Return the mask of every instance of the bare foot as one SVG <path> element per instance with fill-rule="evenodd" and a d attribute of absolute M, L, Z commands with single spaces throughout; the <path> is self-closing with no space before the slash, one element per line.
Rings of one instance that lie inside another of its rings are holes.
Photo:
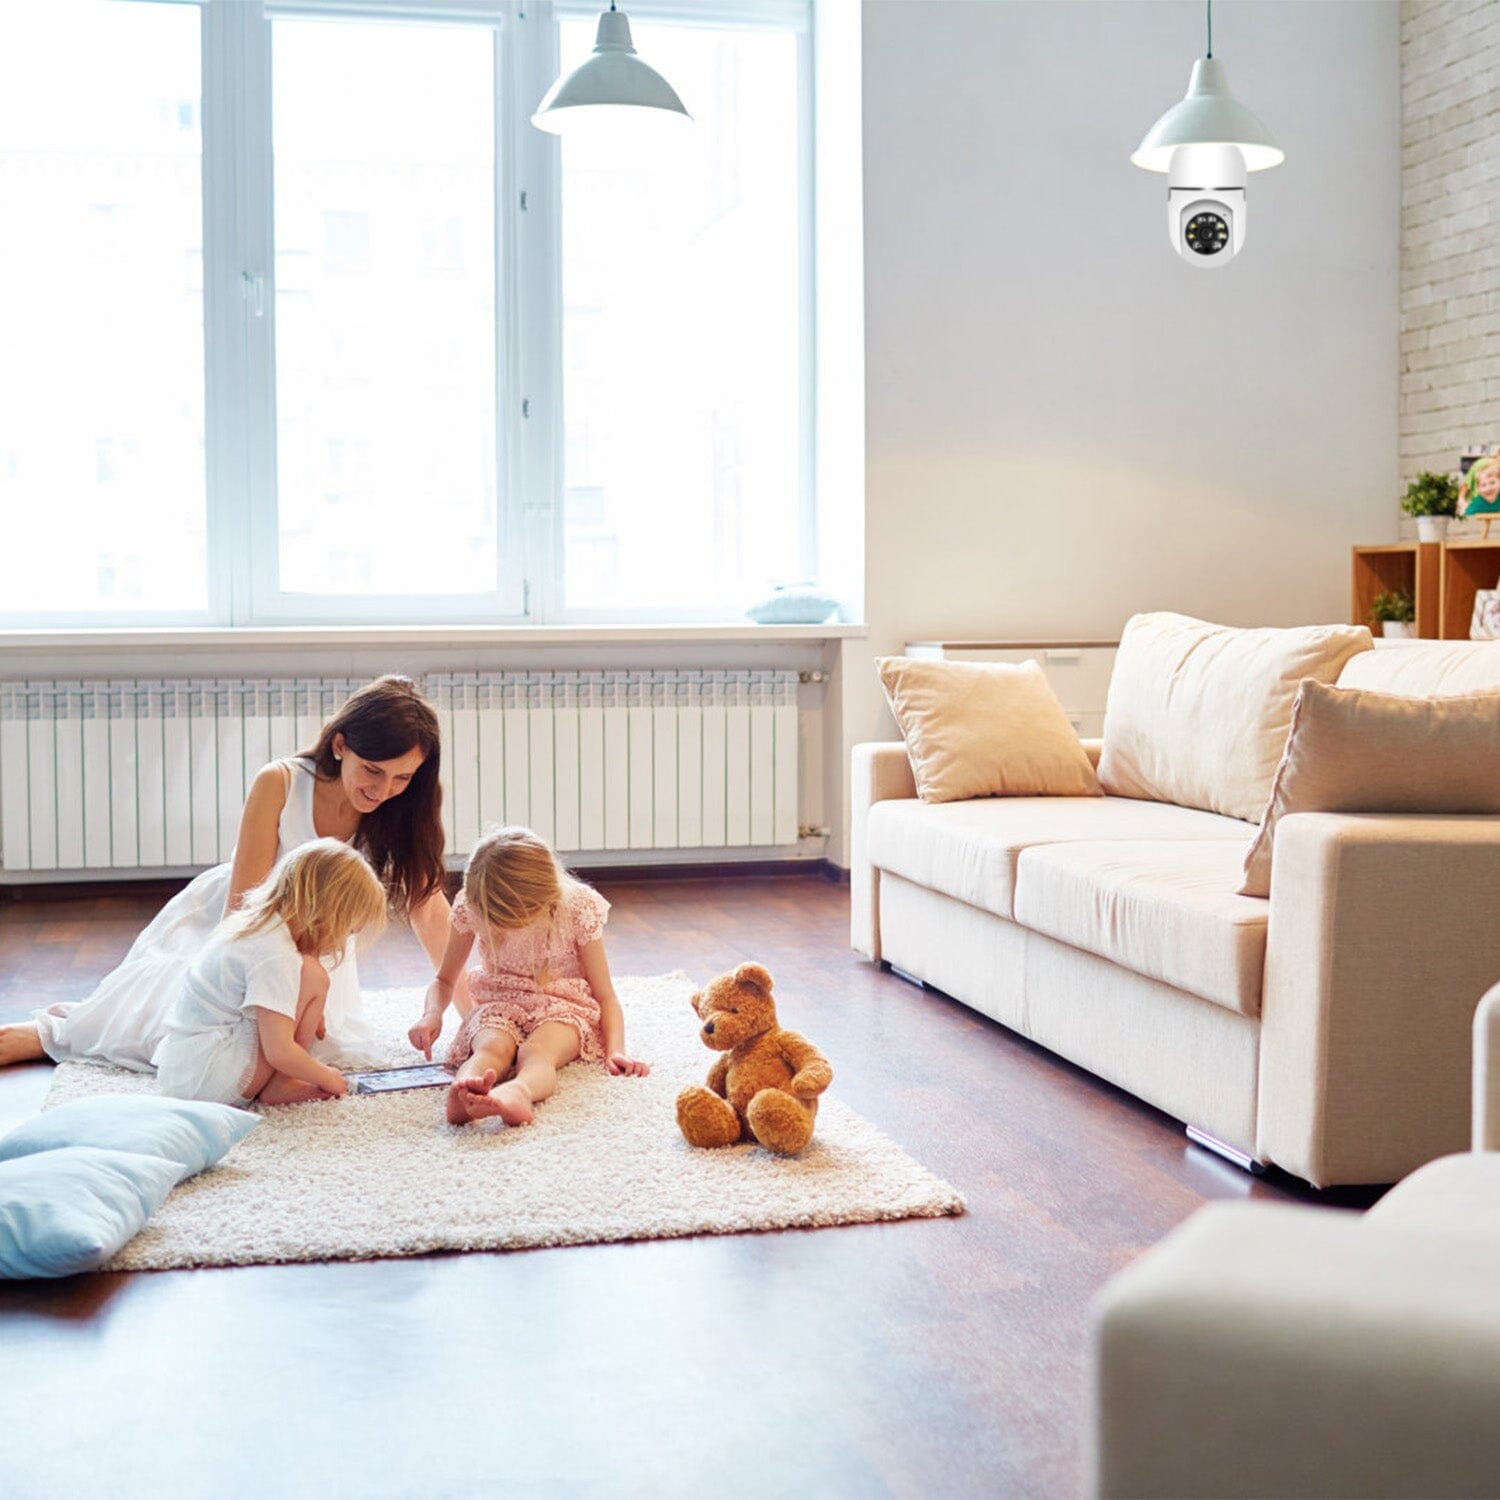
<path fill-rule="evenodd" d="M 257 1097 L 257 1102 L 266 1105 L 282 1105 L 316 1101 L 333 1097 L 316 1085 L 283 1077 L 269 1082 Z"/>
<path fill-rule="evenodd" d="M 496 1072 L 491 1068 L 483 1076 L 459 1079 L 450 1087 L 447 1103 L 447 1118 L 451 1124 L 463 1124 L 479 1119 L 499 1116 L 507 1125 L 514 1126 L 532 1123 L 533 1103 L 524 1085 L 514 1079 L 495 1089 Z"/>
<path fill-rule="evenodd" d="M 34 1021 L 0 1026 L 0 1066 L 43 1059 L 46 1054 L 40 1042 L 38 1029 Z"/>
<path fill-rule="evenodd" d="M 513 1079 L 494 1091 L 491 1098 L 498 1107 L 498 1113 L 508 1126 L 529 1125 L 534 1119 L 533 1101 L 524 1083 L 517 1079 Z"/>
<path fill-rule="evenodd" d="M 448 1123 L 458 1125 L 501 1114 L 500 1106 L 490 1093 L 495 1084 L 497 1075 L 494 1069 L 489 1069 L 482 1075 L 456 1079 L 448 1091 L 446 1111 Z"/>

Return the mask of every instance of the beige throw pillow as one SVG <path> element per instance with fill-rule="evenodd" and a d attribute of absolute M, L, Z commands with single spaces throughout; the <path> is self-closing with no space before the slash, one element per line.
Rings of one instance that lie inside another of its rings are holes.
<path fill-rule="evenodd" d="M 1269 896 L 1275 832 L 1280 819 L 1294 812 L 1434 813 L 1500 815 L 1500 692 L 1423 699 L 1326 685 L 1311 681 L 1304 683 L 1295 704 L 1291 729 L 1260 829 L 1246 859 L 1243 895 Z"/>
<path fill-rule="evenodd" d="M 880 678 L 905 742 L 920 798 L 927 802 L 944 802 L 984 796 L 1027 795 L 1094 796 L 1103 795 L 1088 756 L 1039 665 L 979 664 L 887 657 L 876 660 Z"/>
<path fill-rule="evenodd" d="M 1254 822 L 1263 812 L 1284 746 L 1297 689 L 1303 678 L 1332 683 L 1350 658 L 1373 647 L 1372 635 L 1363 625 L 1244 629 L 1216 625 L 1182 615 L 1162 612 L 1134 616 L 1125 626 L 1108 693 L 1098 776 L 1107 794 L 1176 803 Z"/>

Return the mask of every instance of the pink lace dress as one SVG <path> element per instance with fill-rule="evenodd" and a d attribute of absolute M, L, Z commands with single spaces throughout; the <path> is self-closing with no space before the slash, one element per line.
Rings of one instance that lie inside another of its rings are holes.
<path fill-rule="evenodd" d="M 581 948 L 602 934 L 610 904 L 594 890 L 580 883 L 571 883 L 553 915 L 517 932 L 492 934 L 472 918 L 461 892 L 452 905 L 452 921 L 457 930 L 474 932 L 482 963 L 469 971 L 470 993 L 475 1005 L 450 1046 L 446 1062 L 456 1068 L 471 1055 L 476 1033 L 482 1029 L 497 1029 L 513 1037 L 518 1045 L 545 1021 L 563 1021 L 577 1028 L 580 1038 L 580 1061 L 593 1062 L 604 1060 L 600 1007 L 582 973 Z"/>

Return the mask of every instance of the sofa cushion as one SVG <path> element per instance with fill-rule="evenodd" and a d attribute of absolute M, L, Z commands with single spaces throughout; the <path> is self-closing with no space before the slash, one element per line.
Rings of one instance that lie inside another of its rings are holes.
<path fill-rule="evenodd" d="M 1366 627 L 1330 625 L 1279 629 L 1233 629 L 1170 613 L 1138 614 L 1125 626 L 1107 698 L 1099 778 L 1107 794 L 1171 802 L 1251 821 L 1260 819 L 1283 750 L 1297 689 L 1304 678 L 1333 683 L 1351 656 L 1370 651 L 1373 641 Z"/>
<path fill-rule="evenodd" d="M 1480 1236 L 1500 1246 L 1500 1152 L 1475 1152 L 1442 1157 L 1418 1168 L 1372 1206 L 1364 1216 L 1367 1223 L 1468 1241 Z"/>
<path fill-rule="evenodd" d="M 1500 692 L 1423 698 L 1325 685 L 1309 681 L 1299 691 L 1287 744 L 1260 828 L 1246 860 L 1242 893 L 1261 898 L 1270 895 L 1275 833 L 1280 820 L 1296 812 L 1463 814 L 1500 816 Z"/>
<path fill-rule="evenodd" d="M 1227 839 L 1084 842 L 1033 846 L 1019 854 L 1014 903 L 1015 920 L 1027 927 L 1252 1018 L 1260 1013 L 1268 915 L 1267 903 L 1236 895 L 1247 842 L 1240 837 Z"/>
<path fill-rule="evenodd" d="M 1032 845 L 1085 840 L 1237 840 L 1241 860 L 1254 830 L 1239 821 L 1196 810 L 1146 801 L 1118 798 L 1016 798 L 927 804 L 915 799 L 881 801 L 871 808 L 866 825 L 866 848 L 872 865 L 996 915 L 1012 917 L 1018 852 Z"/>
<path fill-rule="evenodd" d="M 1406 696 L 1454 696 L 1472 693 L 1500 691 L 1500 641 L 1433 641 L 1385 647 L 1352 657 L 1344 666 L 1336 682 L 1339 687 L 1357 688 Z"/>
<path fill-rule="evenodd" d="M 968 663 L 887 657 L 877 660 L 879 676 L 908 751 L 919 795 L 925 802 L 948 802 L 972 797 L 1029 795 L 1102 796 L 1092 763 L 1040 667 L 1034 662 L 1015 664 Z"/>

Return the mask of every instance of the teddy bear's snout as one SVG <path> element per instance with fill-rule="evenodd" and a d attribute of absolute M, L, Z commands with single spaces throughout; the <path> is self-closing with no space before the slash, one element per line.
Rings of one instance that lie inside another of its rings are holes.
<path fill-rule="evenodd" d="M 709 1021 L 704 1025 L 703 1030 L 705 1035 L 713 1035 L 715 1031 L 715 1024 L 713 1021 Z"/>

